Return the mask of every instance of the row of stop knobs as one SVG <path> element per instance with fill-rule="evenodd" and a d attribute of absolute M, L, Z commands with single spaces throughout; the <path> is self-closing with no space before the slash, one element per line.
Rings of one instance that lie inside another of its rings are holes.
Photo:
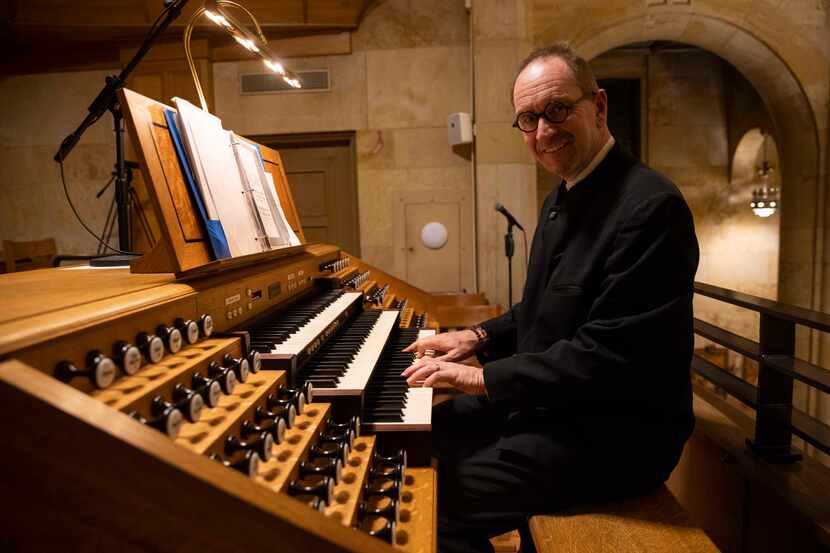
<path fill-rule="evenodd" d="M 89 379 L 98 389 L 107 388 L 114 382 L 119 369 L 126 375 L 134 375 L 144 363 L 159 363 L 166 353 L 174 354 L 181 350 L 184 344 L 195 344 L 201 337 L 208 338 L 213 332 L 213 319 L 209 314 L 204 314 L 196 321 L 177 317 L 172 326 L 162 324 L 157 327 L 155 333 L 141 332 L 137 334 L 134 344 L 121 340 L 114 344 L 111 357 L 98 350 L 92 350 L 87 354 L 85 367 L 79 367 L 68 361 L 61 361 L 56 367 L 54 376 L 67 383 L 77 378 Z"/>
<path fill-rule="evenodd" d="M 228 353 L 223 357 L 221 365 L 215 361 L 209 361 L 206 370 L 206 375 L 201 372 L 194 373 L 190 378 L 190 386 L 180 383 L 174 386 L 170 400 L 157 396 L 151 401 L 149 419 L 136 412 L 130 412 L 129 415 L 146 425 L 158 429 L 173 438 L 177 437 L 184 421 L 197 422 L 201 417 L 203 406 L 218 407 L 222 394 L 231 395 L 238 384 L 246 382 L 251 374 L 259 371 L 261 366 L 260 352 L 252 352 L 246 357 L 236 358 Z"/>
<path fill-rule="evenodd" d="M 402 449 L 392 456 L 382 456 L 375 452 L 369 474 L 369 479 L 363 490 L 363 499 L 359 506 L 358 513 L 359 517 L 358 528 L 370 535 L 380 538 L 390 543 L 394 543 L 396 532 L 396 526 L 399 519 L 401 498 L 406 466 L 406 451 Z"/>
<path fill-rule="evenodd" d="M 298 465 L 299 478 L 289 484 L 288 493 L 310 503 L 317 509 L 324 509 L 331 501 L 334 486 L 341 481 L 343 470 L 355 438 L 360 434 L 360 419 L 356 416 L 342 423 L 336 423 L 330 418 L 326 424 L 326 430 L 317 436 L 317 443 L 309 449 L 308 459 Z M 261 406 L 255 411 L 254 420 L 243 421 L 239 437 L 232 436 L 227 438 L 224 445 L 225 457 L 214 453 L 211 458 L 252 477 L 258 474 L 261 463 L 271 460 L 273 446 L 282 442 L 286 426 L 290 428 L 289 418 L 293 417 L 293 413 L 286 418 L 285 404 L 279 400 L 280 391 L 266 398 L 267 409 Z"/>

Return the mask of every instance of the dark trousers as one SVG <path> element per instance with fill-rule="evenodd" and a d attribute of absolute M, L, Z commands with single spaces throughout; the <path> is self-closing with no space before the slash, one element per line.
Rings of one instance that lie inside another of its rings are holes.
<path fill-rule="evenodd" d="M 533 460 L 505 449 L 501 434 L 507 415 L 484 399 L 468 396 L 460 396 L 436 406 L 433 412 L 433 454 L 438 460 L 438 548 L 440 553 L 493 552 L 489 538 L 518 528 L 522 537 L 522 550 L 526 553 L 535 551 L 527 526 L 528 516 L 534 513 L 554 510 L 558 506 L 553 496 L 555 489 L 555 478 L 550 466 L 545 467 L 545 460 Z"/>
<path fill-rule="evenodd" d="M 458 396 L 433 408 L 433 454 L 438 461 L 438 544 L 440 553 L 493 552 L 489 538 L 514 529 L 521 531 L 523 553 L 536 552 L 526 524 L 532 514 L 547 513 L 599 501 L 620 499 L 641 494 L 663 483 L 675 465 L 682 449 L 682 443 L 670 448 L 663 444 L 654 449 L 643 442 L 634 443 L 623 430 L 616 438 L 603 434 L 608 447 L 598 448 L 588 437 L 585 428 L 571 421 L 546 418 L 543 424 L 537 424 L 532 414 L 524 414 L 519 418 L 484 398 L 469 396 Z"/>

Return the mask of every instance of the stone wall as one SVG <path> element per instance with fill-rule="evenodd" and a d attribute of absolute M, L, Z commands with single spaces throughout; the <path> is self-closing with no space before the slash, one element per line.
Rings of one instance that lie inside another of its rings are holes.
<path fill-rule="evenodd" d="M 72 213 L 63 192 L 58 165 L 52 159 L 61 141 L 78 126 L 87 113 L 87 107 L 103 86 L 105 76 L 112 72 L 89 71 L 83 72 L 13 76 L 0 79 L 0 191 L 4 200 L 0 203 L 0 240 L 34 240 L 54 236 L 59 253 L 94 253 L 98 242 L 82 228 Z M 107 113 L 97 124 L 88 129 L 65 163 L 65 174 L 70 195 L 84 221 L 98 234 L 102 230 L 114 191 L 112 186 L 99 200 L 94 197 L 107 181 L 113 168 L 115 152 L 111 117 Z M 117 245 L 117 228 L 112 242 Z"/>
<path fill-rule="evenodd" d="M 729 132 L 726 105 L 726 83 L 734 79 L 734 69 L 714 55 L 697 49 L 685 51 L 662 50 L 651 56 L 649 92 L 649 162 L 656 169 L 664 173 L 677 183 L 692 208 L 701 254 L 696 280 L 772 299 L 777 299 L 779 214 L 765 219 L 757 218 L 748 207 L 752 168 L 744 165 L 730 181 Z M 698 296 L 695 306 L 696 316 L 750 338 L 758 339 L 757 315 Z"/>
<path fill-rule="evenodd" d="M 246 135 L 332 131 L 356 131 L 361 254 L 365 260 L 408 280 L 417 280 L 417 268 L 407 267 L 404 246 L 395 218 L 400 214 L 396 206 L 403 191 L 422 190 L 425 197 L 437 192 L 464 192 L 462 209 L 472 213 L 472 171 L 469 150 L 452 150 L 447 139 L 447 116 L 454 112 L 471 112 L 470 79 L 469 18 L 462 2 L 390 0 L 373 6 L 352 38 L 352 55 L 289 59 L 286 63 L 294 69 L 330 69 L 331 91 L 247 96 L 239 94 L 239 74 L 262 71 L 260 62 L 217 63 L 214 67 L 216 113 L 227 127 Z M 473 249 L 468 247 L 462 262 L 461 289 L 474 290 Z"/>

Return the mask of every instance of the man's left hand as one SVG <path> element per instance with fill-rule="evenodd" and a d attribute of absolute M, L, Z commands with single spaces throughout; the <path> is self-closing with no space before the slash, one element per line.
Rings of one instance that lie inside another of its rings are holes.
<path fill-rule="evenodd" d="M 482 368 L 456 363 L 444 361 L 439 361 L 430 357 L 423 357 L 415 361 L 410 367 L 403 371 L 402 376 L 407 377 L 407 383 L 411 386 L 433 387 L 439 382 L 448 384 L 464 393 L 472 395 L 486 395 Z"/>

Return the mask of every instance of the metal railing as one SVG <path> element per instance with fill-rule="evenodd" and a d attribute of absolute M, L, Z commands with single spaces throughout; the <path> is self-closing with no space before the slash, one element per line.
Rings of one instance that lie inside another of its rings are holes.
<path fill-rule="evenodd" d="M 830 371 L 795 357 L 796 324 L 830 334 L 830 315 L 761 298 L 719 287 L 695 282 L 694 293 L 759 313 L 760 317 L 759 342 L 750 340 L 698 319 L 693 322 L 696 334 L 757 362 L 759 367 L 757 385 L 751 384 L 695 353 L 692 363 L 692 370 L 756 411 L 754 437 L 746 441 L 750 447 L 765 459 L 775 462 L 792 462 L 800 459 L 801 455 L 792 448 L 792 434 L 830 455 L 830 426 L 793 406 L 793 387 L 795 379 L 825 393 L 830 393 Z"/>

